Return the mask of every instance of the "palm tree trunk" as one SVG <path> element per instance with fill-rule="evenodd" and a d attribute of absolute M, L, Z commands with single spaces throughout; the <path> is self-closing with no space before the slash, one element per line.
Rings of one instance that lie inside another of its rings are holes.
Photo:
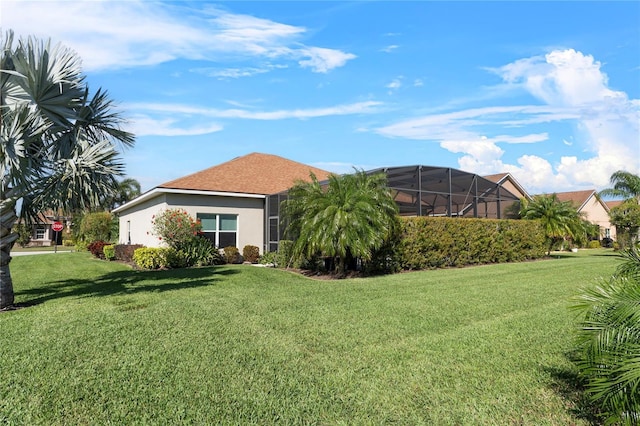
<path fill-rule="evenodd" d="M 15 203 L 8 200 L 2 200 L 0 203 L 0 310 L 12 306 L 14 302 L 14 296 L 13 285 L 9 265 L 11 259 L 10 252 L 15 242 L 19 238 L 19 233 L 12 233 L 11 231 L 17 219 L 15 207 Z"/>

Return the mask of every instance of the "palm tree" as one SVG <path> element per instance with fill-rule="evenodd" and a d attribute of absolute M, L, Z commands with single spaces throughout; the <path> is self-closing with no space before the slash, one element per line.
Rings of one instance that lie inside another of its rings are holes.
<path fill-rule="evenodd" d="M 540 195 L 535 197 L 530 201 L 525 199 L 521 200 L 521 205 L 520 216 L 524 219 L 535 219 L 540 221 L 544 228 L 545 235 L 549 243 L 547 255 L 550 255 L 551 250 L 556 243 L 569 237 L 574 238 L 578 237 L 581 233 L 585 232 L 580 213 L 577 210 L 570 202 L 561 202 L 555 193 L 551 195 Z"/>
<path fill-rule="evenodd" d="M 136 179 L 130 178 L 126 178 L 117 183 L 117 187 L 111 195 L 107 197 L 104 203 L 104 207 L 111 210 L 132 200 L 141 194 L 141 185 Z"/>
<path fill-rule="evenodd" d="M 574 308 L 582 314 L 582 319 L 578 333 L 578 342 L 581 355 L 577 364 L 587 381 L 587 389 L 591 399 L 602 407 L 607 419 L 606 424 L 640 425 L 640 254 L 637 248 L 632 248 L 621 253 L 623 261 L 609 281 L 603 283 L 595 288 L 586 290 L 579 297 Z"/>
<path fill-rule="evenodd" d="M 626 200 L 634 199 L 638 202 L 640 202 L 640 176 L 621 170 L 620 170 L 613 173 L 610 178 L 610 182 L 614 187 L 605 189 L 599 192 L 599 196 L 613 197 L 622 198 Z"/>
<path fill-rule="evenodd" d="M 341 274 L 345 274 L 349 259 L 359 258 L 365 261 L 370 260 L 373 252 L 382 246 L 391 234 L 397 222 L 397 207 L 386 184 L 385 174 L 368 175 L 363 171 L 356 170 L 354 174 L 341 176 L 331 175 L 326 185 L 321 185 L 315 176 L 311 174 L 311 182 L 299 182 L 289 192 L 289 199 L 284 202 L 284 218 L 289 222 L 288 233 L 295 235 L 294 255 L 304 255 L 308 257 L 318 254 L 337 260 L 337 271 Z"/>
<path fill-rule="evenodd" d="M 123 120 L 120 115 L 112 111 L 113 103 L 102 89 L 91 96 L 80 67 L 80 59 L 74 52 L 60 45 L 52 46 L 50 41 L 41 41 L 31 37 L 14 42 L 14 34 L 10 31 L 2 35 L 2 50 L 0 74 L 0 107 L 2 114 L 2 124 L 0 130 L 0 258 L 0 309 L 10 307 L 14 301 L 13 285 L 9 267 L 11 250 L 19 234 L 12 230 L 19 216 L 29 219 L 37 211 L 44 208 L 72 210 L 93 206 L 117 186 L 115 176 L 122 175 L 123 166 L 116 147 L 133 146 L 134 136 L 120 129 Z"/>

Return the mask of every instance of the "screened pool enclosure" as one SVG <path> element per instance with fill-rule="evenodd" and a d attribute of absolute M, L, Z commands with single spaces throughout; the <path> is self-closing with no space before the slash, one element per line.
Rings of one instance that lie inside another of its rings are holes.
<path fill-rule="evenodd" d="M 412 166 L 381 168 L 367 171 L 367 174 L 385 173 L 387 177 L 387 183 L 399 208 L 400 216 L 432 216 L 490 218 L 499 219 L 507 217 L 507 210 L 520 201 L 518 197 L 500 185 L 478 175 L 451 168 L 418 165 Z M 287 191 L 267 196 L 265 215 L 268 251 L 277 251 L 279 241 L 284 238 L 285 225 L 280 221 L 280 203 L 287 198 Z"/>

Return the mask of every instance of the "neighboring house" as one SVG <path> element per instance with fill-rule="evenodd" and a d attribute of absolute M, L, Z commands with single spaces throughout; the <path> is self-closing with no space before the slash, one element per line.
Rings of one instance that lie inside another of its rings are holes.
<path fill-rule="evenodd" d="M 71 218 L 54 213 L 51 209 L 37 214 L 32 225 L 30 247 L 61 245 L 62 243 L 63 235 L 71 233 Z M 63 223 L 64 227 L 63 231 L 59 232 L 52 231 L 52 224 L 55 222 L 59 222 Z"/>
<path fill-rule="evenodd" d="M 258 153 L 252 153 L 209 168 L 165 183 L 156 187 L 133 200 L 113 210 L 119 217 L 119 244 L 140 244 L 151 247 L 162 245 L 157 236 L 152 235 L 152 218 L 162 210 L 180 208 L 201 221 L 205 235 L 213 241 L 217 247 L 236 246 L 241 250 L 245 245 L 254 245 L 264 251 L 266 235 L 265 224 L 267 222 L 265 204 L 268 196 L 287 190 L 298 180 L 309 181 L 311 172 L 320 180 L 328 179 L 330 172 L 273 155 Z"/>
<path fill-rule="evenodd" d="M 600 226 L 600 238 L 609 238 L 616 239 L 616 232 L 615 227 L 611 225 L 609 215 L 610 206 L 599 198 L 596 191 L 593 188 L 588 190 L 555 193 L 561 202 L 571 202 L 578 212 L 584 214 L 585 219 L 594 224 Z"/>
<path fill-rule="evenodd" d="M 501 173 L 497 174 L 484 176 L 484 178 L 501 185 L 501 186 L 509 191 L 520 199 L 530 199 L 532 198 L 524 188 L 510 173 Z"/>

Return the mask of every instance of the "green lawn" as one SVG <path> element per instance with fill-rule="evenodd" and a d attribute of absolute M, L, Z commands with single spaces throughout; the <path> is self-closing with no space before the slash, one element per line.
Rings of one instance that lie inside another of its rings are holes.
<path fill-rule="evenodd" d="M 11 263 L 17 302 L 32 306 L 0 314 L 0 423 L 19 424 L 275 424 L 352 424 L 589 425 L 575 385 L 576 371 L 570 360 L 575 316 L 567 309 L 580 286 L 593 285 L 597 276 L 609 276 L 618 261 L 611 251 L 595 250 L 561 255 L 551 260 L 399 274 L 391 276 L 337 281 L 315 281 L 284 271 L 242 265 L 161 272 L 135 272 L 120 264 L 94 260 L 86 253 L 64 253 L 17 257 Z"/>

